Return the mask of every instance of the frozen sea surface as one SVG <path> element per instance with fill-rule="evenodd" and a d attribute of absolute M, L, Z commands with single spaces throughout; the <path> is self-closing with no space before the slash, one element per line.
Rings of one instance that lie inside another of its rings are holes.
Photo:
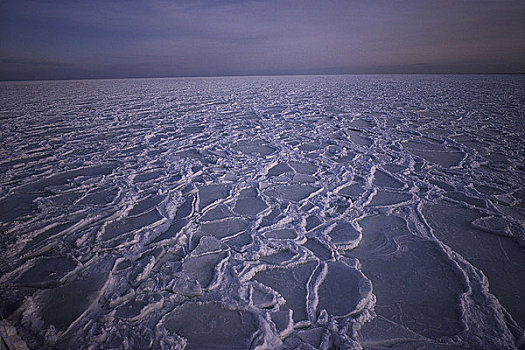
<path fill-rule="evenodd" d="M 32 349 L 416 349 L 516 349 L 525 347 L 525 76 L 319 76 L 36 82 L 0 82 L 0 318 L 9 320 Z"/>

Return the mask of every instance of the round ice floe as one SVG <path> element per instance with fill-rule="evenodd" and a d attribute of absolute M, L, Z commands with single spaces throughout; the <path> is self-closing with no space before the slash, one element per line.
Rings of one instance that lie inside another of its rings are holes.
<path fill-rule="evenodd" d="M 404 187 L 404 184 L 400 181 L 391 175 L 384 171 L 380 170 L 376 170 L 374 174 L 373 184 L 380 187 L 385 187 L 397 189 L 400 189 Z"/>
<path fill-rule="evenodd" d="M 202 222 L 218 220 L 221 220 L 227 218 L 232 217 L 235 215 L 224 205 L 219 205 L 207 211 L 201 216 L 200 221 Z"/>
<path fill-rule="evenodd" d="M 359 243 L 361 239 L 361 232 L 354 228 L 352 224 L 344 222 L 338 222 L 333 226 L 329 229 L 328 234 L 333 244 L 344 249 L 351 249 L 356 247 Z"/>
<path fill-rule="evenodd" d="M 198 193 L 199 197 L 199 209 L 201 210 L 211 204 L 221 199 L 227 198 L 230 194 L 230 186 L 226 184 L 214 184 L 212 185 L 208 185 L 199 187 Z"/>
<path fill-rule="evenodd" d="M 329 332 L 326 328 L 320 327 L 316 327 L 307 329 L 303 330 L 299 330 L 294 336 L 288 337 L 285 341 L 286 348 L 297 349 L 311 350 L 318 349 L 326 349 L 330 348 L 330 341 Z"/>
<path fill-rule="evenodd" d="M 241 140 L 231 147 L 235 150 L 239 151 L 247 155 L 252 156 L 267 156 L 277 151 L 267 143 L 261 140 Z"/>
<path fill-rule="evenodd" d="M 383 190 L 378 190 L 374 195 L 368 205 L 371 206 L 378 207 L 397 206 L 404 203 L 409 201 L 413 196 L 409 193 L 403 192 L 399 192 Z"/>
<path fill-rule="evenodd" d="M 366 305 L 372 294 L 372 283 L 358 270 L 338 261 L 327 262 L 327 270 L 325 275 L 317 290 L 318 298 L 318 310 L 325 309 L 331 316 L 347 316 L 355 314 L 361 311 Z"/>
<path fill-rule="evenodd" d="M 275 187 L 270 190 L 264 191 L 268 196 L 282 198 L 294 202 L 298 202 L 310 196 L 315 191 L 319 190 L 319 187 L 308 185 L 293 184 L 291 185 L 280 185 Z"/>
<path fill-rule="evenodd" d="M 291 172 L 292 170 L 286 163 L 282 162 L 277 164 L 270 169 L 268 170 L 267 175 L 270 176 L 277 176 L 287 172 Z"/>
<path fill-rule="evenodd" d="M 235 206 L 233 211 L 241 215 L 247 215 L 252 216 L 257 214 L 267 208 L 267 204 L 261 199 L 257 197 L 247 197 L 245 198 L 241 198 L 237 199 Z"/>
<path fill-rule="evenodd" d="M 295 322 L 308 321 L 308 315 L 306 300 L 308 295 L 307 286 L 308 281 L 316 266 L 316 262 L 307 262 L 301 264 L 284 268 L 280 268 L 262 271 L 256 273 L 253 279 L 277 291 L 285 300 L 285 304 L 281 306 L 281 310 L 293 309 L 293 318 Z"/>
<path fill-rule="evenodd" d="M 466 155 L 455 147 L 450 147 L 442 144 L 425 141 L 424 142 L 414 141 L 408 141 L 402 146 L 404 147 L 413 154 L 433 163 L 437 164 L 444 168 L 448 168 L 459 165 Z"/>
<path fill-rule="evenodd" d="M 200 349 L 249 349 L 256 339 L 260 335 L 258 319 L 255 315 L 248 311 L 231 309 L 218 303 L 208 303 L 188 302 L 172 310 L 161 320 L 161 324 L 172 334 L 185 338 L 187 342 L 185 350 Z"/>
<path fill-rule="evenodd" d="M 260 257 L 260 261 L 262 261 L 268 264 L 279 265 L 281 265 L 293 259 L 297 256 L 297 254 L 291 251 L 287 250 L 283 250 L 269 255 Z"/>
<path fill-rule="evenodd" d="M 201 227 L 204 234 L 210 235 L 215 237 L 221 239 L 235 235 L 247 229 L 249 225 L 247 221 L 243 219 L 239 218 L 228 218 L 218 221 L 212 221 L 203 223 Z"/>

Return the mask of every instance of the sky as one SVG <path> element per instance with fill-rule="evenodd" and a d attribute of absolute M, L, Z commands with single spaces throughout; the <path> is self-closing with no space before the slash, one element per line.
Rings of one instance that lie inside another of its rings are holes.
<path fill-rule="evenodd" d="M 308 74 L 440 73 L 525 73 L 525 1 L 427 0 L 257 0 L 188 0 L 184 1 L 152 0 L 1 0 L 0 5 L 0 80 L 69 79 L 98 78 L 201 76 Z"/>

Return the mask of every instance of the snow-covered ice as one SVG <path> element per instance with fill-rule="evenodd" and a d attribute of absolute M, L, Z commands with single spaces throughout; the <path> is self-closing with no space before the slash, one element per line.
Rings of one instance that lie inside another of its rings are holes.
<path fill-rule="evenodd" d="M 525 82 L 524 76 L 299 76 L 285 77 L 187 78 L 0 83 L 0 319 L 7 319 L 30 348 L 87 349 L 363 349 L 516 349 L 525 347 Z"/>

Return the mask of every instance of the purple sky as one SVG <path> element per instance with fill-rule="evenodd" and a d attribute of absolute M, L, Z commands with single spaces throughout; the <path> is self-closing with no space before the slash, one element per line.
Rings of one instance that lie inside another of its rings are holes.
<path fill-rule="evenodd" d="M 416 1 L 375 0 L 263 1 L 214 1 L 210 0 L 176 1 L 153 0 L 149 1 L 5 0 L 0 3 L 0 80 L 38 79 L 240 75 L 361 73 L 525 73 L 525 1 L 420 0 Z"/>

